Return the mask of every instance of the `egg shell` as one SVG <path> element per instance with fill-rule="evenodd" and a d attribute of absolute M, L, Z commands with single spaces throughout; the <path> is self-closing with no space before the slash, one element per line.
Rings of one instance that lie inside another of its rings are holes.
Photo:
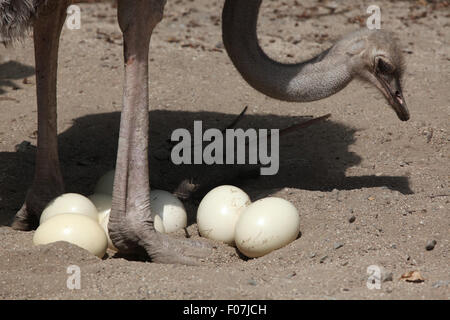
<path fill-rule="evenodd" d="M 74 214 L 60 214 L 46 221 L 38 227 L 33 236 L 33 243 L 36 245 L 46 244 L 61 241 L 65 241 L 71 243 L 87 250 L 93 254 L 101 258 L 104 256 L 108 245 L 106 234 L 97 222 L 92 219 L 82 215 Z"/>
<path fill-rule="evenodd" d="M 162 190 L 155 189 L 150 191 L 150 205 L 152 216 L 155 221 L 155 227 L 158 231 L 168 233 L 173 232 L 186 227 L 187 225 L 187 214 L 184 206 L 182 202 L 175 196 L 169 192 Z M 164 231 L 158 230 L 157 224 L 159 223 L 157 216 L 161 219 L 164 227 Z"/>
<path fill-rule="evenodd" d="M 166 230 L 163 221 L 159 215 L 155 215 L 153 219 L 154 219 L 154 226 L 155 230 L 161 233 L 166 233 Z"/>
<path fill-rule="evenodd" d="M 113 193 L 113 186 L 114 182 L 115 170 L 110 170 L 99 179 L 95 187 L 94 192 L 96 194 L 105 194 L 112 195 Z"/>
<path fill-rule="evenodd" d="M 110 211 L 100 216 L 99 214 L 99 224 L 103 230 L 107 238 L 107 240 L 108 248 L 115 251 L 119 251 L 118 250 L 113 244 L 111 239 L 110 238 L 109 233 L 108 226 L 110 215 Z"/>
<path fill-rule="evenodd" d="M 300 219 L 297 208 L 287 200 L 275 197 L 268 197 L 256 201 L 246 208 L 239 218 L 236 224 L 235 235 L 235 243 L 240 252 L 250 258 L 259 257 L 288 244 L 296 239 L 300 230 Z"/>
<path fill-rule="evenodd" d="M 100 194 L 94 194 L 89 196 L 88 199 L 93 203 L 97 210 L 98 214 L 98 219 L 99 223 L 106 215 L 110 213 L 112 205 L 112 196 L 107 194 L 102 194 L 98 193 Z"/>
<path fill-rule="evenodd" d="M 53 217 L 60 214 L 69 213 L 77 214 L 86 216 L 98 222 L 98 213 L 96 208 L 94 204 L 86 197 L 82 195 L 74 193 L 66 193 L 52 200 L 46 207 L 43 211 L 40 218 L 40 224 L 41 224 Z"/>
<path fill-rule="evenodd" d="M 224 185 L 215 188 L 206 194 L 199 205 L 197 212 L 197 223 L 200 235 L 213 240 L 221 241 L 230 245 L 234 244 L 235 225 L 241 213 L 251 202 L 250 198 L 244 191 L 237 187 L 229 185 Z"/>

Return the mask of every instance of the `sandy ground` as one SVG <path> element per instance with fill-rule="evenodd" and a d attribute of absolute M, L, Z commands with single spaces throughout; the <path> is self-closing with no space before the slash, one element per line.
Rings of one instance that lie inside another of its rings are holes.
<path fill-rule="evenodd" d="M 301 237 L 287 246 L 258 259 L 243 259 L 234 248 L 219 243 L 211 256 L 199 267 L 154 264 L 114 257 L 112 252 L 102 260 L 73 245 L 61 243 L 35 247 L 32 243 L 33 232 L 16 232 L 7 226 L 21 205 L 33 175 L 36 140 L 36 112 L 33 49 L 30 37 L 13 48 L 0 49 L 0 299 L 386 299 L 448 299 L 450 295 L 449 132 L 450 83 L 450 7 L 448 2 L 416 1 L 378 1 L 382 14 L 382 28 L 396 31 L 401 39 L 407 63 L 405 78 L 405 97 L 411 113 L 410 122 L 400 122 L 379 93 L 368 85 L 354 82 L 335 96 L 313 103 L 284 103 L 266 97 L 250 88 L 232 66 L 221 44 L 220 15 L 222 1 L 198 0 L 168 1 L 164 20 L 157 28 L 152 39 L 150 65 L 151 169 L 152 185 L 170 190 L 193 168 L 176 168 L 167 161 L 166 140 L 175 128 L 193 128 L 193 120 L 202 120 L 205 127 L 224 127 L 247 105 L 250 109 L 239 125 L 243 128 L 285 128 L 307 117 L 332 113 L 330 120 L 284 137 L 280 145 L 281 165 L 279 174 L 251 180 L 236 179 L 233 183 L 244 189 L 253 200 L 270 195 L 284 198 L 295 204 L 301 214 Z M 74 31 L 64 29 L 60 48 L 59 91 L 59 138 L 62 169 L 68 191 L 91 195 L 97 178 L 114 166 L 122 93 L 122 43 L 114 8 L 108 3 L 82 5 L 82 29 Z M 373 1 L 288 1 L 264 1 L 260 19 L 260 41 L 269 55 L 283 61 L 299 61 L 327 48 L 342 34 L 362 27 L 367 8 Z M 367 268 L 372 265 L 384 267 L 386 278 L 379 289 L 367 289 Z M 81 289 L 69 290 L 66 285 L 69 265 L 78 265 L 81 271 Z M 190 217 L 189 234 L 199 239 L 195 218 L 198 198 L 186 203 Z M 398 279 L 407 271 L 419 271 L 425 280 L 419 284 Z M 313 10 L 320 3 L 335 6 L 333 15 L 326 7 Z M 425 250 L 427 242 L 436 240 L 434 250 Z M 220 176 L 227 177 L 227 168 L 221 168 Z M 200 173 L 208 178 L 208 170 Z M 183 237 L 181 232 L 172 236 Z"/>

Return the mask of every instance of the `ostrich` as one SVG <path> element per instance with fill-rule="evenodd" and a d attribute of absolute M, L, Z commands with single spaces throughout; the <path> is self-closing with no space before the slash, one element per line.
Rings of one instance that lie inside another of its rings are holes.
<path fill-rule="evenodd" d="M 124 253 L 146 253 L 151 261 L 163 263 L 198 264 L 201 258 L 210 254 L 210 247 L 202 242 L 175 239 L 155 231 L 149 209 L 148 126 L 148 57 L 149 45 L 153 29 L 162 19 L 166 0 L 118 0 L 118 20 L 124 41 L 124 89 L 113 196 L 113 202 L 108 230 L 115 247 Z M 402 93 L 401 82 L 404 66 L 401 53 L 392 35 L 386 32 L 365 30 L 352 33 L 344 37 L 330 48 L 311 59 L 297 64 L 283 64 L 270 59 L 259 46 L 257 38 L 257 17 L 262 0 L 225 0 L 223 11 L 223 42 L 232 61 L 245 80 L 255 89 L 273 98 L 287 101 L 302 102 L 322 99 L 332 95 L 342 89 L 353 79 L 358 78 L 369 82 L 381 91 L 401 121 L 409 120 L 409 115 Z M 57 147 L 56 108 L 56 78 L 59 38 L 70 0 L 0 0 L 0 35 L 8 41 L 19 38 L 29 27 L 33 28 L 35 51 L 38 117 L 38 134 L 35 176 L 22 207 L 17 213 L 12 223 L 13 228 L 23 230 L 35 229 L 43 208 L 51 199 L 63 193 L 64 186 L 59 163 Z"/>

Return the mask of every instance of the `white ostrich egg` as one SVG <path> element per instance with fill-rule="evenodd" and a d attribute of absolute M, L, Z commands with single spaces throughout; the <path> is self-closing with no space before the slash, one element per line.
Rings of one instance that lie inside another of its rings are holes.
<path fill-rule="evenodd" d="M 197 222 L 200 235 L 210 239 L 224 242 L 231 245 L 234 243 L 235 233 L 235 225 L 240 215 L 251 202 L 250 198 L 244 191 L 237 187 L 229 185 L 225 185 L 214 188 L 206 194 L 199 205 L 197 213 Z"/>
<path fill-rule="evenodd" d="M 82 195 L 73 193 L 66 193 L 52 200 L 43 211 L 40 218 L 40 224 L 41 224 L 53 217 L 60 214 L 69 213 L 83 215 L 92 219 L 98 222 L 98 213 L 96 208 L 94 204 L 87 198 Z"/>
<path fill-rule="evenodd" d="M 159 215 L 156 215 L 153 217 L 154 221 L 154 226 L 155 230 L 161 233 L 165 233 L 167 232 L 164 225 L 163 221 Z"/>
<path fill-rule="evenodd" d="M 89 196 L 88 198 L 95 206 L 98 212 L 98 219 L 99 223 L 106 215 L 110 213 L 112 205 L 112 196 L 107 194 L 103 194 L 97 193 L 99 194 L 94 194 Z"/>
<path fill-rule="evenodd" d="M 95 187 L 94 192 L 96 194 L 107 194 L 112 195 L 113 193 L 113 186 L 114 182 L 115 170 L 110 170 L 99 179 Z"/>
<path fill-rule="evenodd" d="M 175 196 L 169 192 L 163 190 L 159 190 L 155 189 L 150 191 L 150 207 L 151 211 L 155 224 L 155 229 L 158 231 L 168 233 L 173 232 L 186 227 L 187 225 L 187 214 L 184 206 L 182 202 Z M 162 222 L 164 229 L 159 226 Z"/>
<path fill-rule="evenodd" d="M 288 244 L 296 239 L 300 230 L 300 220 L 298 212 L 294 205 L 288 201 L 280 198 L 272 197 L 267 197 L 254 202 L 243 212 L 236 223 L 235 236 L 235 243 L 240 252 L 250 258 L 259 257 Z"/>
<path fill-rule="evenodd" d="M 55 216 L 41 224 L 34 233 L 33 242 L 36 245 L 46 244 L 61 241 L 65 241 L 76 245 L 87 250 L 100 258 L 104 256 L 108 245 L 107 238 L 105 233 L 97 222 L 90 218 L 82 215 L 68 213 Z"/>

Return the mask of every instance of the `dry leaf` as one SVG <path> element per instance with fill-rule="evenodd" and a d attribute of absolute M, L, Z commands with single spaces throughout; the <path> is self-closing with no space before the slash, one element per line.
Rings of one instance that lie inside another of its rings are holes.
<path fill-rule="evenodd" d="M 423 6 L 427 6 L 428 2 L 425 0 L 420 0 L 417 2 Z"/>
<path fill-rule="evenodd" d="M 180 41 L 180 39 L 173 37 L 169 37 L 167 40 L 167 42 L 172 43 L 179 43 Z"/>
<path fill-rule="evenodd" d="M 422 276 L 419 271 L 410 271 L 408 272 L 407 272 L 402 275 L 401 274 L 400 280 L 404 280 L 408 282 L 420 283 L 426 280 L 422 277 Z"/>
<path fill-rule="evenodd" d="M 20 102 L 20 101 L 14 98 L 6 97 L 0 97 L 0 101 L 11 101 Z"/>

